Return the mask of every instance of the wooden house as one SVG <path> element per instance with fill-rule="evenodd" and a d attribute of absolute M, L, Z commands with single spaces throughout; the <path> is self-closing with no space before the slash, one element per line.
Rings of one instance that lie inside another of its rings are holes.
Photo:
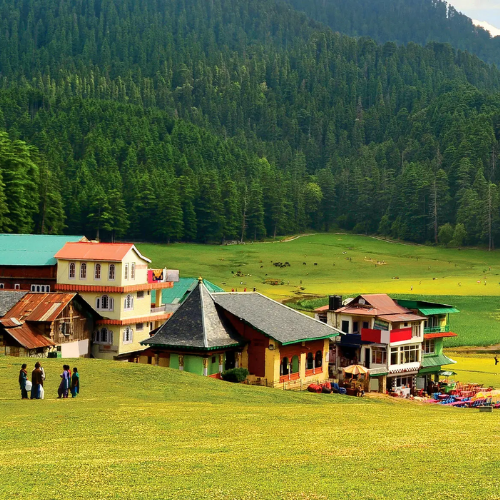
<path fill-rule="evenodd" d="M 14 356 L 29 356 L 46 357 L 49 352 L 59 352 L 61 357 L 69 358 L 80 357 L 87 357 L 90 353 L 90 349 L 94 325 L 99 317 L 77 293 L 38 293 L 11 291 L 2 290 L 0 294 L 0 346 L 4 354 Z"/>
<path fill-rule="evenodd" d="M 0 289 L 21 290 L 44 293 L 54 291 L 57 278 L 57 260 L 53 257 L 67 242 L 76 241 L 87 241 L 84 236 L 41 235 L 19 234 L 0 234 Z"/>
<path fill-rule="evenodd" d="M 340 333 L 335 329 L 258 293 L 211 293 L 201 280 L 176 312 L 151 338 L 140 342 L 149 349 L 132 360 L 145 362 L 141 357 L 155 360 L 158 364 L 209 376 L 219 377 L 223 370 L 234 367 L 248 368 L 248 382 L 272 387 L 282 384 L 290 386 L 325 380 L 328 376 L 328 355 L 330 339 Z"/>

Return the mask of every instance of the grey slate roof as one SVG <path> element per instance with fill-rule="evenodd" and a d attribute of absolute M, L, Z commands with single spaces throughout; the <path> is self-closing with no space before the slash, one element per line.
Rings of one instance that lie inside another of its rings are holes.
<path fill-rule="evenodd" d="M 142 345 L 173 347 L 200 350 L 210 350 L 215 348 L 237 346 L 246 342 L 238 334 L 222 312 L 218 310 L 211 295 L 203 283 L 198 283 L 185 300 L 166 323 L 159 328 L 154 336 L 141 342 Z"/>
<path fill-rule="evenodd" d="M 0 290 L 0 317 L 2 317 L 28 293 L 27 291 L 12 291 Z"/>
<path fill-rule="evenodd" d="M 213 294 L 214 301 L 221 307 L 259 331 L 283 344 L 290 344 L 308 340 L 331 337 L 339 335 L 340 331 L 320 321 L 305 315 L 291 308 L 255 292 L 245 292 L 241 293 L 217 293 Z"/>

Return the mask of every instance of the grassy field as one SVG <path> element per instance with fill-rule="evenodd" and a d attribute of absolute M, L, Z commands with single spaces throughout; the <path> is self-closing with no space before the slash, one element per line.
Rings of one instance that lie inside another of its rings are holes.
<path fill-rule="evenodd" d="M 179 244 L 167 245 L 139 244 L 140 250 L 152 259 L 155 266 L 179 268 L 182 276 L 202 276 L 227 290 L 251 290 L 255 287 L 259 292 L 279 300 L 315 295 L 340 294 L 344 296 L 352 296 L 359 293 L 388 293 L 393 296 L 408 297 L 413 295 L 456 305 L 462 312 L 451 317 L 452 328 L 460 336 L 456 339 L 448 339 L 447 346 L 500 344 L 500 253 L 471 249 L 450 249 L 393 243 L 362 236 L 339 234 L 318 234 L 284 242 L 224 246 Z M 266 279 L 276 279 L 285 284 L 275 286 L 264 283 Z M 290 267 L 275 267 L 272 262 L 290 262 Z M 326 303 L 324 298 L 310 305 L 322 305 Z M 240 277 L 234 275 L 239 271 L 246 276 Z"/>
<path fill-rule="evenodd" d="M 74 400 L 55 400 L 62 360 L 46 360 L 46 399 L 42 401 L 21 401 L 16 382 L 21 359 L 2 357 L 0 361 L 1 418 L 0 423 L 0 498 L 81 499 L 345 499 L 442 498 L 457 499 L 499 499 L 500 434 L 499 413 L 480 413 L 476 410 L 456 409 L 388 399 L 366 399 L 292 392 L 226 383 L 164 368 L 87 359 L 78 359 L 83 393 Z M 471 358 L 470 368 L 485 369 L 480 358 Z"/>

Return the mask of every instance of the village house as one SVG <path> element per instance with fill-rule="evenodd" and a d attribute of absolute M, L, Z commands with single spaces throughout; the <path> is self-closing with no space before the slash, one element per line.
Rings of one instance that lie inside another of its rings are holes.
<path fill-rule="evenodd" d="M 34 293 L 22 291 L 12 291 L 0 290 L 0 348 L 3 354 L 13 356 L 24 356 L 47 357 L 50 353 L 65 358 L 88 357 L 95 323 L 100 317 L 77 293 Z"/>
<path fill-rule="evenodd" d="M 171 313 L 167 312 L 162 302 L 162 293 L 156 294 L 155 303 L 151 299 L 152 290 L 159 292 L 163 289 L 173 287 L 173 281 L 178 280 L 178 271 L 167 271 L 167 269 L 148 269 L 149 259 L 141 254 L 132 243 L 69 242 L 54 255 L 58 262 L 56 290 L 78 292 L 88 304 L 103 317 L 98 321 L 94 333 L 92 355 L 96 357 L 111 359 L 124 353 L 135 351 L 142 348 L 140 341 L 149 338 L 150 331 L 156 328 L 170 317 Z"/>
<path fill-rule="evenodd" d="M 248 368 L 249 373 L 248 379 L 250 383 L 273 387 L 284 383 L 289 387 L 328 379 L 328 355 L 330 339 L 340 334 L 337 330 L 256 292 L 230 293 L 211 293 L 201 279 L 198 284 L 170 319 L 150 338 L 140 343 L 148 346 L 148 350 L 129 360 L 143 362 L 141 356 L 160 365 L 218 378 L 224 370 L 236 367 Z"/>
<path fill-rule="evenodd" d="M 388 391 L 408 394 L 416 389 L 416 377 L 421 366 L 425 318 L 398 304 L 386 294 L 365 294 L 354 298 L 343 306 L 338 307 L 341 303 L 338 298 L 331 297 L 329 305 L 316 310 L 317 315 L 328 324 L 340 329 L 344 334 L 331 345 L 332 352 L 330 368 L 333 375 L 342 379 L 343 373 L 342 368 L 358 363 L 369 369 L 369 390 L 384 392 Z"/>
<path fill-rule="evenodd" d="M 439 376 L 443 371 L 441 367 L 457 363 L 443 353 L 444 339 L 457 336 L 457 334 L 450 331 L 449 314 L 457 313 L 460 311 L 453 306 L 444 304 L 418 300 L 396 299 L 399 305 L 409 309 L 425 318 L 424 327 L 423 355 L 420 369 L 416 379 L 417 389 L 424 389 L 429 393 L 434 392 L 431 386 L 439 380 Z"/>
<path fill-rule="evenodd" d="M 54 291 L 57 278 L 57 261 L 54 256 L 67 242 L 88 241 L 84 236 L 37 235 L 23 234 L 0 234 L 0 289 L 21 290 L 44 293 Z"/>

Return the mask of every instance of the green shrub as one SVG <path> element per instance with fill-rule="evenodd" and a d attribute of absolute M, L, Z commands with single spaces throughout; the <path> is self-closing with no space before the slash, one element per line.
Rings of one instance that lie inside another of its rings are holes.
<path fill-rule="evenodd" d="M 222 375 L 222 379 L 226 381 L 237 383 L 241 382 L 245 380 L 249 373 L 249 371 L 245 368 L 233 368 L 235 369 L 230 369 L 223 372 Z"/>

